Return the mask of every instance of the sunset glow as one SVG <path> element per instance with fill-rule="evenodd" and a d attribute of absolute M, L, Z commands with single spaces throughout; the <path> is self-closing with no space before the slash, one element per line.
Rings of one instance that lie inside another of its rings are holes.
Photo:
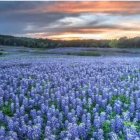
<path fill-rule="evenodd" d="M 119 38 L 124 36 L 131 37 L 140 36 L 140 2 L 98 2 L 79 2 L 81 1 L 73 2 L 53 2 L 0 2 L 0 20 L 1 18 L 0 27 L 0 34 L 4 34 L 30 37 L 41 38 L 58 39 L 62 40 L 85 39 L 110 39 Z"/>

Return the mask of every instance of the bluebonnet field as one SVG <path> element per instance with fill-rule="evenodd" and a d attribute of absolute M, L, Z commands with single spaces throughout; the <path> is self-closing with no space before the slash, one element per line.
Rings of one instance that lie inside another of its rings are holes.
<path fill-rule="evenodd" d="M 4 58 L 0 59 L 0 140 L 59 140 L 57 139 L 66 140 L 123 140 L 140 140 L 140 58 L 122 57 L 74 57 L 70 56 L 52 57 L 28 57 L 20 56 L 16 58 Z"/>

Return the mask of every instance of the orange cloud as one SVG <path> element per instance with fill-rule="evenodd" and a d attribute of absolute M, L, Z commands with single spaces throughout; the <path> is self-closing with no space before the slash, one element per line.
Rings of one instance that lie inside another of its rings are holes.
<path fill-rule="evenodd" d="M 74 1 L 52 1 L 52 2 L 50 1 L 48 5 L 48 2 L 43 2 L 39 5 L 35 7 L 31 7 L 31 9 L 13 9 L 9 11 L 3 11 L 6 13 L 12 12 L 13 13 L 19 12 L 20 13 L 66 13 L 71 14 L 88 13 L 109 13 L 116 14 L 114 13 L 127 14 L 140 14 L 140 1 L 134 1 L 136 2 L 128 1 L 76 1 L 78 2 Z"/>
<path fill-rule="evenodd" d="M 40 38 L 45 38 L 43 39 L 47 38 L 55 40 L 69 40 L 86 39 L 114 39 L 119 38 L 125 36 L 129 37 L 127 38 L 132 38 L 138 36 L 140 36 L 140 32 L 136 30 L 134 31 L 128 31 L 116 29 L 111 30 L 111 29 L 105 30 L 107 29 L 103 30 L 100 30 L 100 34 L 99 31 L 95 32 L 93 28 L 93 30 L 86 29 L 80 29 L 82 30 L 80 30 L 76 32 L 61 32 L 57 34 L 52 35 L 48 35 L 46 32 L 36 33 L 27 33 L 26 35 L 27 37 Z M 83 31 L 83 30 L 84 30 L 84 34 Z"/>
<path fill-rule="evenodd" d="M 119 38 L 125 36 L 129 37 L 127 38 L 132 38 L 138 36 L 140 36 L 140 32 L 136 30 L 132 31 L 123 30 L 117 29 L 108 29 L 100 30 L 100 33 L 96 32 L 98 33 L 94 32 L 94 28 L 93 30 L 89 29 L 91 30 L 87 29 L 82 29 L 86 31 L 84 33 L 80 32 L 80 29 L 79 32 L 62 32 L 58 34 L 54 35 L 52 35 L 48 36 L 48 38 L 56 40 L 67 40 L 82 39 L 114 39 Z"/>
<path fill-rule="evenodd" d="M 140 14 L 140 2 L 108 2 L 104 1 L 100 2 L 94 1 L 87 2 L 83 1 L 85 2 L 55 2 L 55 3 L 51 5 L 46 7 L 47 6 L 41 7 L 40 11 L 45 12 L 49 12 L 66 13 L 88 13 L 86 12 L 95 13 L 114 13 L 131 14 Z"/>

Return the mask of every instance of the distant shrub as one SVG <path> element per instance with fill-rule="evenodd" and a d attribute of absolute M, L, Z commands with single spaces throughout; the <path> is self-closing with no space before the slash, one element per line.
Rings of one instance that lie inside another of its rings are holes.
<path fill-rule="evenodd" d="M 3 52 L 0 52 L 0 56 L 3 55 Z"/>
<path fill-rule="evenodd" d="M 0 52 L 0 56 L 4 56 L 5 55 L 9 53 L 7 52 Z"/>
<path fill-rule="evenodd" d="M 69 52 L 65 54 L 70 55 L 83 56 L 100 56 L 102 55 L 97 52 L 90 51 L 92 52 L 81 52 L 71 53 Z"/>
<path fill-rule="evenodd" d="M 94 51 L 90 52 L 80 52 L 79 55 L 82 56 L 100 56 L 102 55 L 97 52 L 92 52 Z"/>

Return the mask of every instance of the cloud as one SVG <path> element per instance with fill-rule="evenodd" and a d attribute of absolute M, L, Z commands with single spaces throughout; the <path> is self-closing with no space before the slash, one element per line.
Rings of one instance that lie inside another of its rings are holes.
<path fill-rule="evenodd" d="M 51 38 L 55 38 L 59 37 L 66 38 L 74 36 L 74 37 L 78 38 L 78 36 L 83 38 L 83 37 L 87 38 L 91 37 L 98 38 L 105 37 L 105 35 L 111 34 L 115 36 L 114 32 L 117 34 L 124 35 L 129 33 L 134 35 L 135 32 L 136 36 L 140 30 L 140 2 L 82 2 L 53 2 L 0 2 L 0 34 L 4 34 L 17 35 L 34 37 Z"/>
<path fill-rule="evenodd" d="M 42 12 L 51 12 L 68 13 L 105 13 L 122 14 L 140 14 L 140 2 L 137 1 L 133 2 L 120 1 L 116 2 L 104 1 L 100 2 L 94 1 L 96 2 L 91 1 L 85 2 L 87 1 L 84 1 L 80 2 L 57 2 L 52 5 L 48 6 L 50 7 L 45 8 L 45 5 L 42 9 Z"/>
<path fill-rule="evenodd" d="M 23 13 L 32 13 L 30 14 L 37 13 L 62 13 L 69 14 L 93 13 L 105 13 L 122 14 L 140 14 L 140 2 L 138 1 L 133 2 L 131 1 L 91 1 L 66 1 L 68 2 L 64 1 L 33 1 L 15 1 L 7 2 L 1 1 L 0 8 L 0 13 L 7 13 L 12 12 L 12 13 L 16 12 Z"/>

